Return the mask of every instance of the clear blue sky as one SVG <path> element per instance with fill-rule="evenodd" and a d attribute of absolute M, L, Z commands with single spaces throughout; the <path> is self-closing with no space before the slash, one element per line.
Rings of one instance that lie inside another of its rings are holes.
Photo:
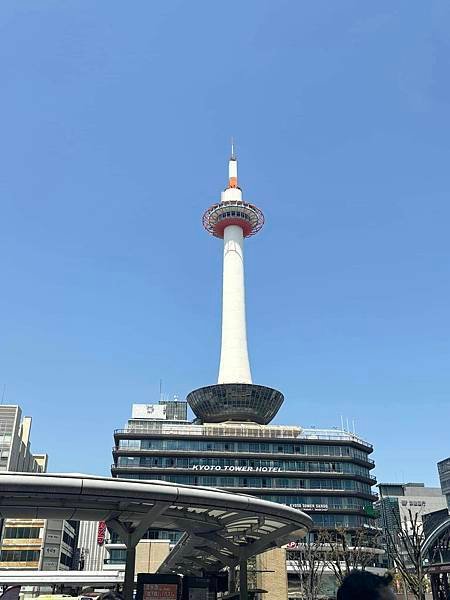
<path fill-rule="evenodd" d="M 217 200 L 225 182 L 230 135 L 236 137 L 245 199 L 258 204 L 266 213 L 267 227 L 246 245 L 248 327 L 254 381 L 282 389 L 287 399 L 275 422 L 323 427 L 339 425 L 341 415 L 355 421 L 358 433 L 374 444 L 378 479 L 437 482 L 436 461 L 449 455 L 450 332 L 449 271 L 450 8 L 448 2 L 377 1 L 157 1 L 2 0 L 0 7 L 0 265 L 0 385 L 6 384 L 6 399 L 33 416 L 33 449 L 50 453 L 50 470 L 109 474 L 113 429 L 124 426 L 133 404 L 157 401 L 160 377 L 166 393 L 184 397 L 191 389 L 215 382 L 218 368 L 221 288 L 221 244 L 202 231 L 201 212 Z"/>

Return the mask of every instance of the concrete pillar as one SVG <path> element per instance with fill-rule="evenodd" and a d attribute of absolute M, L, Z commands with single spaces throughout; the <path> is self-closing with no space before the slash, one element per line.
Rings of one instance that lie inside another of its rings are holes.
<path fill-rule="evenodd" d="M 124 577 L 123 596 L 124 600 L 133 600 L 135 573 L 136 546 L 127 546 L 126 553 L 125 575 Z"/>
<path fill-rule="evenodd" d="M 236 591 L 236 572 L 235 567 L 229 567 L 228 578 L 228 589 L 229 593 L 232 593 Z"/>
<path fill-rule="evenodd" d="M 239 564 L 239 580 L 240 596 L 240 600 L 248 600 L 248 576 L 247 561 L 242 559 Z"/>
<path fill-rule="evenodd" d="M 263 595 L 263 597 L 271 600 L 286 600 L 288 597 L 288 582 L 286 564 L 286 550 L 283 548 L 275 548 L 261 554 L 256 557 L 256 569 L 257 573 L 256 582 L 258 588 L 266 590 L 268 593 Z"/>
<path fill-rule="evenodd" d="M 236 225 L 229 225 L 224 231 L 223 293 L 221 354 L 218 383 L 252 383 L 248 354 L 246 328 L 245 301 L 243 238 L 243 229 Z"/>

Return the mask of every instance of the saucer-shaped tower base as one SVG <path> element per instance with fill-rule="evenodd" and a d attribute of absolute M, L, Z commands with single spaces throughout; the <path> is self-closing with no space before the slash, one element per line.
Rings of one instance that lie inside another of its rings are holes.
<path fill-rule="evenodd" d="M 189 393 L 187 400 L 195 415 L 203 422 L 216 423 L 228 421 L 247 422 L 262 424 L 268 424 L 275 416 L 284 400 L 283 394 L 275 389 L 255 384 L 228 383 L 226 384 L 218 384 L 200 388 Z"/>

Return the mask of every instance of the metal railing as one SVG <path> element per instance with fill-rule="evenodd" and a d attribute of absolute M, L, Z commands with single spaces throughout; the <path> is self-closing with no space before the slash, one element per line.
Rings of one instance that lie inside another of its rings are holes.
<path fill-rule="evenodd" d="M 269 425 L 263 425 L 244 423 L 226 423 L 199 425 L 192 424 L 180 425 L 166 423 L 159 421 L 149 421 L 148 423 L 132 424 L 125 428 L 115 430 L 115 434 L 134 434 L 147 433 L 183 436 L 205 436 L 271 439 L 293 439 L 313 441 L 315 440 L 335 442 L 340 441 L 348 441 L 357 443 L 371 450 L 373 446 L 355 434 L 341 429 L 303 429 L 297 426 Z"/>
<path fill-rule="evenodd" d="M 254 424 L 233 424 L 231 425 L 223 424 L 193 425 L 195 424 L 183 425 L 176 425 L 150 421 L 147 424 L 131 425 L 124 429 L 116 429 L 114 434 L 147 434 L 145 433 L 183 436 L 220 437 L 255 438 L 267 439 L 269 438 L 278 439 L 299 439 L 301 432 L 301 428 L 294 426 L 290 427 L 282 426 L 265 426 Z"/>

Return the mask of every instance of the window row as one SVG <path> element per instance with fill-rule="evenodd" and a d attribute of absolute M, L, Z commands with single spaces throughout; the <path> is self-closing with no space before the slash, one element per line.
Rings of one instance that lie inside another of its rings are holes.
<path fill-rule="evenodd" d="M 0 553 L 0 562 L 39 562 L 40 551 L 38 550 L 2 550 Z"/>
<path fill-rule="evenodd" d="M 368 501 L 363 499 L 349 496 L 311 496 L 300 494 L 302 495 L 276 495 L 264 494 L 259 498 L 283 504 L 306 510 L 309 510 L 307 508 L 303 508 L 305 505 L 320 509 L 321 506 L 324 509 L 361 509 L 368 505 Z"/>
<path fill-rule="evenodd" d="M 219 213 L 218 220 L 222 220 L 226 218 L 235 217 L 242 218 L 246 220 L 251 221 L 251 217 L 245 212 L 237 211 L 234 210 L 230 211 L 224 212 L 220 214 Z"/>
<path fill-rule="evenodd" d="M 271 471 L 329 472 L 357 474 L 366 477 L 370 477 L 369 469 L 352 463 L 344 462 L 315 461 L 271 460 L 243 458 L 217 458 L 213 457 L 205 458 L 170 457 L 152 456 L 119 456 L 117 462 L 118 467 L 152 467 L 175 468 L 194 469 L 200 471 L 257 471 Z"/>
<path fill-rule="evenodd" d="M 359 515 L 335 515 L 316 513 L 312 513 L 310 516 L 312 517 L 314 525 L 318 527 L 334 528 L 339 527 L 356 527 L 373 526 L 374 524 L 373 519 Z"/>
<path fill-rule="evenodd" d="M 295 454 L 311 456 L 332 456 L 351 457 L 367 461 L 368 453 L 356 448 L 345 446 L 321 445 L 263 442 L 249 442 L 202 440 L 170 439 L 120 439 L 118 445 L 119 449 L 125 448 L 159 450 L 203 451 L 263 453 L 286 454 Z"/>
<path fill-rule="evenodd" d="M 16 538 L 23 539 L 36 539 L 40 537 L 40 533 L 41 529 L 38 527 L 5 527 L 3 535 L 3 539 L 12 539 Z"/>
<path fill-rule="evenodd" d="M 232 477 L 191 475 L 159 474 L 129 473 L 125 478 L 149 480 L 159 480 L 188 485 L 195 485 L 224 488 L 240 487 L 257 488 L 276 488 L 309 489 L 350 490 L 368 494 L 372 491 L 369 485 L 358 481 L 337 479 L 300 479 L 278 477 L 274 478 L 266 477 Z"/>

